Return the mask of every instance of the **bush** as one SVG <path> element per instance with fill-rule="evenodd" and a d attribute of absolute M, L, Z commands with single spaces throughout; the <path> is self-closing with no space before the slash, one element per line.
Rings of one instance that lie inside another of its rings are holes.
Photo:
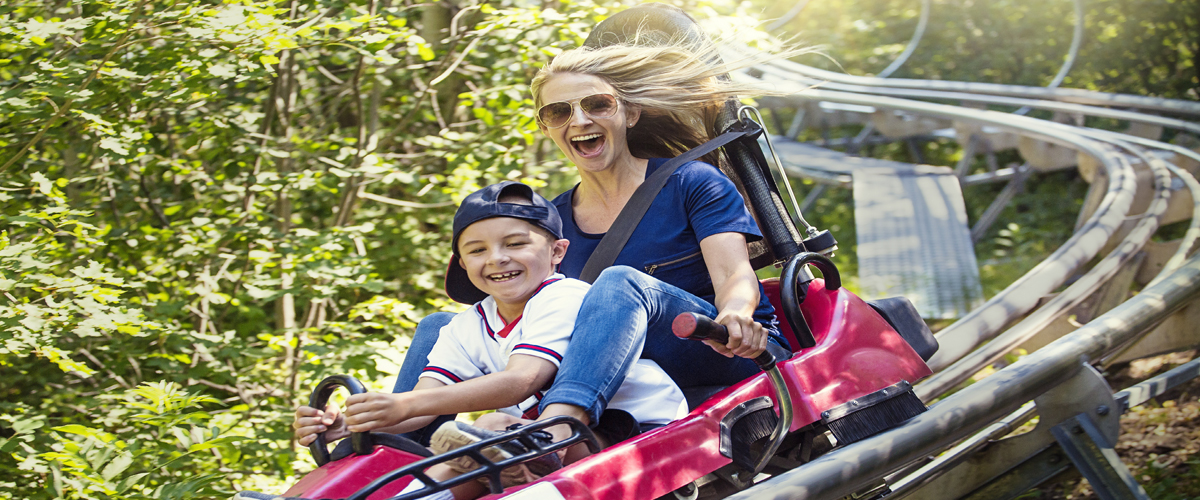
<path fill-rule="evenodd" d="M 449 253 L 443 242 L 457 200 L 480 186 L 510 177 L 545 186 L 562 164 L 532 160 L 548 148 L 538 140 L 526 84 L 538 66 L 557 50 L 578 45 L 603 10 L 586 1 L 551 10 L 516 0 L 450 10 L 388 3 L 116 0 L 68 3 L 10 2 L 0 7 L 0 243 L 0 437 L 0 492 L 14 498 L 209 498 L 247 487 L 276 490 L 312 463 L 291 444 L 290 414 L 316 380 L 333 372 L 380 380 L 379 352 L 406 336 L 423 314 L 447 307 L 439 278 Z"/>

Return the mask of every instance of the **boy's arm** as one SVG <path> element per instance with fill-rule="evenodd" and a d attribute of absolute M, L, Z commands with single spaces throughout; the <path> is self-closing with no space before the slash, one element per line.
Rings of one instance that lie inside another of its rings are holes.
<path fill-rule="evenodd" d="M 379 432 L 397 434 L 413 431 L 427 426 L 435 419 L 437 415 L 424 415 L 398 420 L 391 418 L 378 420 L 373 412 L 381 412 L 385 416 L 398 417 L 402 415 L 402 407 L 407 405 L 407 396 L 419 391 L 427 391 L 445 387 L 445 383 L 437 379 L 421 377 L 412 391 L 403 393 L 375 393 L 371 392 L 350 396 L 346 401 L 345 421 L 349 432 Z M 353 424 L 359 420 L 355 420 L 368 417 L 373 419 L 361 424 Z"/>
<path fill-rule="evenodd" d="M 450 385 L 428 377 L 422 377 L 413 391 L 396 394 L 370 393 L 355 395 L 347 399 L 346 422 L 351 432 L 371 431 L 396 433 L 412 431 L 428 425 L 439 415 L 497 409 L 515 405 L 522 402 L 551 383 L 557 371 L 557 366 L 549 360 L 534 356 L 514 353 L 510 358 L 505 370 Z"/>

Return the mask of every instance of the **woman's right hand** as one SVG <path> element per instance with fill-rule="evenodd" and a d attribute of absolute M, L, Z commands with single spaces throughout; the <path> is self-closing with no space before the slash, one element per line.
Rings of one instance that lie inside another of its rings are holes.
<path fill-rule="evenodd" d="M 769 336 L 767 330 L 751 316 L 728 313 L 722 313 L 714 320 L 726 327 L 729 339 L 726 344 L 720 344 L 712 340 L 704 341 L 717 352 L 727 357 L 734 356 L 753 359 L 765 351 Z"/>
<path fill-rule="evenodd" d="M 347 428 L 344 417 L 336 406 L 330 403 L 324 411 L 307 406 L 301 406 L 296 409 L 293 424 L 295 438 L 300 445 L 307 446 L 316 440 L 318 434 L 325 432 L 326 443 L 346 437 L 350 434 Z"/>

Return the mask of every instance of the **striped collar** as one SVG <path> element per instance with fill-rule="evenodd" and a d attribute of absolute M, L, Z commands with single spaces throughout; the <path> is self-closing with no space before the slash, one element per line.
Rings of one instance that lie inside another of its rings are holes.
<path fill-rule="evenodd" d="M 501 338 L 507 338 L 515 328 L 523 316 L 523 314 L 514 319 L 507 324 L 503 324 L 503 319 L 496 310 L 495 301 L 489 296 L 487 299 L 475 304 L 475 311 L 479 316 L 486 332 L 491 339 L 495 340 L 498 335 Z M 541 283 L 535 291 L 530 297 L 530 300 L 549 285 L 563 279 L 563 275 L 555 273 Z M 503 325 L 502 329 L 497 330 L 492 327 L 488 315 L 488 311 L 492 312 L 496 319 L 500 321 Z"/>

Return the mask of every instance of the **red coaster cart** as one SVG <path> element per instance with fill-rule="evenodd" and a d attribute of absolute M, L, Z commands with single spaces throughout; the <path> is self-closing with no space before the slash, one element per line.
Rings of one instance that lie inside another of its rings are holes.
<path fill-rule="evenodd" d="M 764 234 L 764 241 L 751 248 L 755 267 L 785 262 L 782 278 L 763 281 L 776 311 L 782 311 L 781 326 L 795 353 L 766 353 L 757 360 L 763 373 L 732 386 L 692 388 L 686 391 L 691 412 L 680 420 L 599 451 L 588 427 L 566 416 L 547 420 L 437 456 L 410 440 L 390 434 L 356 433 L 329 453 L 322 438 L 310 447 L 319 467 L 290 488 L 282 497 L 300 499 L 407 500 L 469 481 L 487 478 L 494 498 L 609 500 L 637 498 L 721 498 L 763 479 L 803 464 L 835 446 L 851 443 L 895 426 L 926 409 L 910 385 L 931 373 L 925 362 L 937 349 L 936 341 L 910 302 L 900 297 L 867 302 L 841 287 L 837 269 L 825 255 L 837 247 L 829 233 L 809 228 L 802 239 L 784 205 L 757 140 L 763 129 L 743 114 L 739 103 L 730 102 L 715 129 L 743 131 L 742 137 L 724 147 L 728 164 L 721 168 L 739 185 Z M 660 4 L 647 4 L 622 12 L 599 24 L 585 44 L 596 45 L 625 40 L 638 31 L 644 40 L 648 28 L 669 37 L 703 37 L 692 19 L 678 9 Z M 584 441 L 595 453 L 536 482 L 504 490 L 500 484 L 501 469 Z M 448 481 L 435 482 L 423 473 L 429 466 L 465 455 L 481 463 L 481 468 Z M 318 384 L 309 405 L 320 409 L 339 385 L 355 393 L 365 391 L 361 383 L 348 376 L 332 376 Z M 549 446 L 538 445 L 528 433 L 560 422 L 572 425 L 572 438 Z M 504 441 L 520 441 L 529 452 L 500 462 L 489 461 L 480 450 Z M 706 329 L 707 319 L 681 315 L 674 324 L 677 336 L 697 338 L 715 334 Z M 426 485 L 422 490 L 396 496 L 416 477 Z M 278 496 L 242 491 L 237 498 L 270 499 Z M 819 269 L 824 279 L 814 279 L 806 267 Z"/>

